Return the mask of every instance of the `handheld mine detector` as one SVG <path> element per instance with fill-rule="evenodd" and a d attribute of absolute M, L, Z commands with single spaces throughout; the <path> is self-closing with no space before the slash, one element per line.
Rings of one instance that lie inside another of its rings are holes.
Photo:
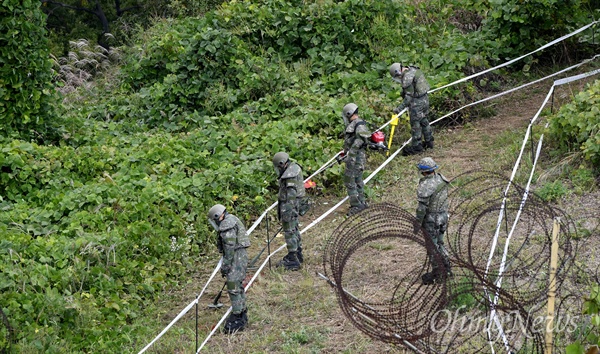
<path fill-rule="evenodd" d="M 370 141 L 367 146 L 371 149 L 376 150 L 380 152 L 384 152 L 389 150 L 389 148 L 385 146 L 385 134 L 380 130 L 378 130 L 371 134 Z"/>
<path fill-rule="evenodd" d="M 380 130 L 376 130 L 378 131 L 373 132 L 370 137 L 367 143 L 367 147 L 372 150 L 375 150 L 379 152 L 386 152 L 390 149 L 385 146 L 385 138 L 386 140 L 385 134 Z M 347 158 L 346 152 L 342 150 L 335 157 L 336 161 L 340 164 Z"/>
<path fill-rule="evenodd" d="M 223 307 L 223 303 L 220 303 L 219 301 L 225 288 L 227 284 L 227 282 L 225 281 L 222 288 L 221 289 L 215 297 L 212 303 L 208 305 L 208 308 L 214 309 L 218 309 L 222 307 Z"/>
<path fill-rule="evenodd" d="M 272 237 L 268 238 L 266 244 L 261 250 L 248 264 L 248 270 L 256 270 L 257 268 L 255 265 L 258 260 L 264 251 L 268 248 L 269 248 L 269 250 L 268 254 L 270 254 L 270 245 L 273 241 L 280 233 L 282 231 L 282 227 L 280 227 L 273 235 Z"/>

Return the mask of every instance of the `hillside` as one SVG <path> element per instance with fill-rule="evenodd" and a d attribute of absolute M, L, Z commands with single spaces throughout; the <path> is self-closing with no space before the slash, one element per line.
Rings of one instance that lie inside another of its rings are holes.
<path fill-rule="evenodd" d="M 345 219 L 347 203 L 302 236 L 307 260 L 301 271 L 288 273 L 277 270 L 269 271 L 267 267 L 248 292 L 250 325 L 246 331 L 232 336 L 216 333 L 202 351 L 213 353 L 236 353 L 240 351 L 280 353 L 371 353 L 376 352 L 409 353 L 413 351 L 380 342 L 367 336 L 356 328 L 342 313 L 333 290 L 317 273 L 323 273 L 323 250 L 334 229 Z M 550 83 L 544 83 L 489 103 L 496 113 L 491 117 L 478 119 L 464 126 L 453 126 L 435 129 L 437 148 L 430 154 L 441 167 L 440 172 L 451 178 L 468 170 L 483 169 L 509 175 L 528 123 L 538 110 L 546 95 Z M 399 157 L 389 165 L 369 188 L 372 195 L 371 203 L 387 202 L 398 205 L 412 212 L 415 206 L 415 187 L 419 177 L 413 166 L 419 157 Z M 576 257 L 579 262 L 587 260 L 586 267 L 592 274 L 600 265 L 600 261 L 594 251 L 600 247 L 598 189 L 597 185 L 592 191 L 577 195 L 570 189 L 564 198 L 555 202 L 578 222 L 585 221 L 587 229 L 596 231 L 585 240 Z M 153 352 L 188 352 L 194 345 L 194 314 L 187 316 L 168 334 L 155 345 Z M 220 281 L 215 279 L 200 303 L 199 323 L 200 343 L 229 306 L 227 298 L 222 297 L 223 309 L 215 311 L 206 307 L 220 288 Z M 213 264 L 207 261 L 205 270 L 196 274 L 194 282 L 176 294 L 179 302 L 165 301 L 162 306 L 165 313 L 160 319 L 165 326 L 206 280 Z M 339 197 L 331 196 L 320 196 L 315 209 L 303 222 L 304 226 L 336 203 Z M 398 254 L 407 255 L 397 248 L 385 248 L 374 254 L 379 259 L 380 267 L 403 263 L 394 259 Z M 556 91 L 555 109 L 584 87 L 583 81 Z M 264 245 L 264 230 L 253 237 L 252 256 Z M 362 286 L 382 286 L 377 281 L 369 278 L 378 276 L 374 273 L 361 278 Z M 540 174 L 552 168 L 554 162 L 546 158 L 540 166 Z M 381 156 L 372 154 L 369 165 L 375 166 L 382 161 Z M 537 183 L 533 190 L 539 189 L 544 183 Z M 282 238 L 277 238 L 276 248 L 282 243 Z M 275 259 L 284 256 L 282 251 Z"/>
<path fill-rule="evenodd" d="M 420 67 L 434 89 L 494 66 L 498 70 L 431 94 L 431 115 L 440 116 L 480 99 L 576 64 L 579 72 L 597 67 L 598 1 L 500 0 L 502 7 L 491 1 L 303 0 L 232 0 L 213 7 L 213 0 L 167 0 L 169 11 L 156 13 L 152 1 L 139 8 L 140 16 L 129 17 L 138 1 L 114 2 L 102 0 L 103 9 L 108 10 L 116 46 L 97 46 L 93 40 L 67 37 L 96 31 L 90 17 L 57 8 L 69 2 L 4 0 L 0 5 L 0 173 L 0 306 L 4 326 L 0 328 L 0 348 L 21 353 L 133 353 L 150 341 L 199 290 L 216 261 L 215 234 L 206 220 L 207 209 L 219 202 L 250 225 L 277 197 L 271 157 L 284 150 L 310 174 L 342 148 L 340 111 L 349 101 L 358 104 L 361 115 L 374 125 L 384 124 L 401 96 L 400 86 L 389 78 L 389 64 L 399 62 Z M 388 348 L 359 334 L 340 315 L 330 288 L 314 275 L 331 231 L 345 220 L 345 206 L 306 234 L 308 266 L 295 274 L 264 274 L 251 292 L 251 329 L 240 337 L 261 333 L 256 342 L 249 343 L 256 351 L 335 350 L 349 344 L 349 351 L 369 351 L 370 346 Z M 587 195 L 597 190 L 600 161 L 599 115 L 600 81 L 579 92 L 573 84 L 557 90 L 553 104 L 562 110 L 542 115 L 551 121 L 541 165 L 532 179 L 540 201 L 565 204 L 579 197 L 585 210 L 572 212 L 584 219 L 594 210 Z M 510 169 L 523 134 L 523 123 L 530 118 L 545 87 L 541 85 L 479 107 L 469 107 L 451 116 L 451 124 L 437 128 L 434 156 L 450 178 L 477 167 L 503 173 Z M 389 202 L 411 211 L 414 207 L 415 159 L 399 157 L 366 188 L 371 203 Z M 303 225 L 344 195 L 343 166 L 335 164 L 317 178 L 316 206 Z M 191 346 L 195 321 L 188 316 L 159 342 L 158 352 L 188 351 Z M 586 241 L 596 228 L 590 217 L 573 226 Z M 252 255 L 261 248 L 267 227 L 262 223 L 253 235 Z M 396 246 L 369 246 L 369 262 L 374 260 Z M 405 263 L 422 258 L 415 248 L 403 247 Z M 203 313 L 202 329 L 211 327 L 219 313 Z M 404 125 L 395 134 L 395 147 L 411 135 Z M 582 281 L 573 297 L 582 301 L 590 285 Z M 385 159 L 383 155 L 371 154 L 370 171 Z M 377 278 L 365 277 L 355 285 L 368 289 Z M 240 339 L 219 337 L 223 349 Z M 300 330 L 285 321 L 291 314 L 299 319 Z M 540 138 L 543 127 L 536 123 L 532 139 Z M 519 173 L 515 182 L 522 185 L 528 176 Z M 213 283 L 204 300 L 221 287 Z M 314 325 L 321 320 L 332 325 L 331 329 Z M 270 215 L 270 233 L 278 222 Z M 274 336 L 262 331 L 272 325 Z M 587 308 L 594 315 L 595 302 Z M 391 255 L 382 261 L 396 261 Z"/>

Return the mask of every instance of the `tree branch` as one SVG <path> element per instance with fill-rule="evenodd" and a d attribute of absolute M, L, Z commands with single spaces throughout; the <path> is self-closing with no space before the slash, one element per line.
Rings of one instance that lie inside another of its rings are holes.
<path fill-rule="evenodd" d="M 46 3 L 50 4 L 55 5 L 58 7 L 62 7 L 78 11 L 84 11 L 92 14 L 97 15 L 93 10 L 83 7 L 79 7 L 51 0 L 41 0 L 41 3 Z"/>
<path fill-rule="evenodd" d="M 121 17 L 120 16 L 127 11 L 128 11 L 139 8 L 141 7 L 138 5 L 132 6 L 122 9 L 121 8 L 121 1 L 119 0 L 115 0 L 115 7 L 117 15 L 117 16 Z"/>

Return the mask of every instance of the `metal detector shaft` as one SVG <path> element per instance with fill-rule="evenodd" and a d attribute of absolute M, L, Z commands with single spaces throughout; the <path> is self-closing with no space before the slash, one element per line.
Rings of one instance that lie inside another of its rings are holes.
<path fill-rule="evenodd" d="M 222 293 L 225 288 L 227 284 L 227 281 L 225 281 L 221 289 L 217 295 L 215 297 L 213 301 L 214 302 L 207 307 L 212 308 L 218 308 L 222 307 L 222 305 L 221 303 L 219 307 L 219 302 L 220 298 L 222 295 Z"/>
<path fill-rule="evenodd" d="M 281 232 L 282 228 L 281 226 L 276 233 L 267 241 L 267 245 L 265 245 L 261 251 L 249 262 L 248 266 L 249 268 L 254 266 L 254 265 L 257 261 L 264 251 L 265 249 L 269 248 L 269 254 L 270 252 L 270 244 L 277 235 Z"/>

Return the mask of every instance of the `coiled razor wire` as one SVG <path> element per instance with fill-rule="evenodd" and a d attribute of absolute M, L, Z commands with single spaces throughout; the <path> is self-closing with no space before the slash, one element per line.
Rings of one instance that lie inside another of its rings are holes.
<path fill-rule="evenodd" d="M 484 171 L 472 171 L 453 178 L 448 196 L 450 219 L 445 241 L 453 275 L 447 278 L 445 273 L 432 285 L 423 285 L 421 276 L 432 269 L 427 254 L 433 254 L 432 262 L 440 269 L 444 268 L 442 258 L 424 231 L 414 233 L 414 214 L 390 203 L 376 204 L 346 220 L 334 230 L 326 245 L 323 258 L 324 271 L 335 290 L 341 309 L 357 328 L 372 337 L 385 342 L 403 345 L 417 352 L 430 353 L 454 352 L 489 353 L 491 344 L 493 352 L 513 352 L 544 353 L 545 323 L 535 322 L 545 312 L 550 280 L 550 253 L 554 220 L 559 220 L 560 229 L 558 265 L 556 275 L 558 303 L 563 304 L 570 296 L 567 289 L 561 293 L 564 283 L 580 270 L 572 266 L 576 248 L 576 227 L 568 215 L 530 192 L 526 203 L 521 203 L 525 189 L 514 183 L 504 195 L 509 179 L 496 173 Z M 487 268 L 490 246 L 497 224 L 497 216 L 504 200 L 505 218 L 499 241 L 509 233 L 518 210 L 520 214 L 517 228 L 513 232 L 507 262 L 504 266 L 502 287 L 496 285 L 500 261 Z M 493 308 L 498 325 L 490 324 L 490 313 Z M 499 298 L 493 302 L 489 294 L 493 294 Z M 581 307 L 571 309 L 577 313 Z"/>

